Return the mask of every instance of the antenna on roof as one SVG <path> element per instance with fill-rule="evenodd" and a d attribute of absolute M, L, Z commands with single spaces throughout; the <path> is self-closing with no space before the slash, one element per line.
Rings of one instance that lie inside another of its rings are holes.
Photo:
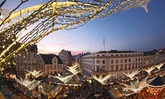
<path fill-rule="evenodd" d="M 129 38 L 128 43 L 129 51 L 131 51 L 131 47 L 130 40 Z"/>
<path fill-rule="evenodd" d="M 103 38 L 103 42 L 104 50 L 105 52 L 105 35 Z"/>

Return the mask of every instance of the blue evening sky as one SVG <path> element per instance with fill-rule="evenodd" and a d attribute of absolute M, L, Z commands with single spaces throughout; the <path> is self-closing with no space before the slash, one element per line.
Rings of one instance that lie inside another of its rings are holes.
<path fill-rule="evenodd" d="M 63 30 L 55 32 L 54 32 L 46 37 L 38 43 L 39 52 L 44 53 L 58 53 L 61 49 L 71 50 L 73 55 L 81 52 L 85 52 L 89 51 L 94 52 L 104 50 L 103 42 L 103 38 L 105 38 L 105 49 L 108 50 L 114 50 L 112 49 L 121 50 L 130 50 L 128 49 L 139 51 L 144 51 L 154 49 L 165 48 L 165 8 L 164 3 L 165 5 L 165 0 L 151 0 L 148 5 L 148 13 L 146 13 L 144 9 L 139 7 L 140 8 L 135 8 L 127 10 L 123 12 L 113 14 L 107 17 L 93 20 L 83 26 L 78 28 L 79 29 L 67 30 Z M 24 4 L 24 6 L 20 9 L 32 6 L 37 4 L 41 4 L 47 2 L 44 0 L 30 0 L 31 2 Z M 16 0 L 9 0 L 5 5 L 9 10 L 15 3 L 15 5 L 20 1 Z"/>

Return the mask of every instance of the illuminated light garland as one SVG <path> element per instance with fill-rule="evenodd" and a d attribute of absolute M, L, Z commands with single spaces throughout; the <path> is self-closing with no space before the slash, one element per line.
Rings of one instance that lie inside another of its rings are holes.
<path fill-rule="evenodd" d="M 76 69 L 78 69 L 78 64 L 76 64 L 74 65 L 69 67 L 69 65 L 67 70 L 73 74 L 74 75 L 76 75 L 82 71 Z"/>
<path fill-rule="evenodd" d="M 40 83 L 42 81 L 35 81 L 37 80 L 30 81 L 26 76 L 25 79 L 19 78 L 21 79 L 15 78 L 16 81 L 30 90 L 32 90 L 37 87 Z"/>
<path fill-rule="evenodd" d="M 52 76 L 53 78 L 57 78 L 58 79 L 65 84 L 69 82 L 72 78 L 74 75 L 64 76 L 63 76 L 59 74 L 57 75 L 59 76 Z"/>
<path fill-rule="evenodd" d="M 140 82 L 138 78 L 135 82 L 130 82 L 130 85 L 124 83 L 120 83 L 126 87 L 122 90 L 126 91 L 130 90 L 134 92 L 132 93 L 137 93 L 141 92 L 144 88 L 148 88 L 150 85 L 150 84 L 155 78 L 147 80 L 148 77 L 145 78 L 141 81 Z M 125 96 L 128 96 L 133 94 L 125 94 Z"/>
<path fill-rule="evenodd" d="M 11 46 L 8 50 L 7 47 L 9 46 L 5 46 L 4 50 L 0 54 L 2 59 L 0 60 L 0 64 L 1 64 L 7 61 L 17 53 L 24 49 L 30 45 L 38 42 L 43 38 L 51 33 L 55 31 L 66 29 L 68 30 L 77 28 L 78 27 L 85 23 L 89 22 L 91 20 L 109 15 L 113 13 L 123 11 L 130 8 L 137 7 L 143 7 L 146 9 L 147 4 L 150 0 L 111 0 L 104 2 L 102 2 L 90 0 L 88 0 L 92 2 L 87 2 L 84 0 L 69 2 L 57 2 L 59 1 L 53 2 L 52 1 L 52 0 L 47 3 L 48 4 L 43 4 L 32 7 L 27 8 L 16 12 L 12 12 L 9 17 L 4 17 L 4 19 L 0 22 L 2 27 L 0 31 L 0 36 L 11 33 L 12 32 L 14 33 L 13 36 L 18 36 L 23 29 L 27 29 L 28 27 L 34 25 L 35 23 L 35 27 L 28 31 L 31 31 L 29 32 L 24 32 L 23 36 L 18 40 L 17 38 L 16 41 L 20 43 L 21 43 L 21 47 L 16 44 L 12 45 L 6 39 L 3 43 L 11 45 Z M 32 13 L 24 17 L 16 21 L 15 18 L 21 16 L 25 13 L 30 13 L 28 12 L 32 12 Z M 12 52 L 10 49 L 12 49 L 13 48 Z M 43 19 L 43 21 L 39 20 Z M 9 35 L 9 39 L 11 38 Z"/>
<path fill-rule="evenodd" d="M 43 74 L 44 73 L 39 72 L 41 71 L 36 71 L 35 69 L 32 71 L 25 70 L 27 71 L 27 72 L 31 74 L 36 78 L 37 78 Z"/>
<path fill-rule="evenodd" d="M 124 73 L 123 71 L 123 74 L 130 78 L 132 81 L 134 77 L 134 76 L 138 74 L 140 71 L 138 70 L 136 71 L 134 71 L 130 73 Z"/>
<path fill-rule="evenodd" d="M 150 66 L 147 70 L 146 68 L 145 70 L 148 74 L 149 76 L 155 67 L 153 65 L 151 68 Z"/>
<path fill-rule="evenodd" d="M 99 78 L 93 75 L 92 74 L 92 78 L 99 82 L 100 84 L 105 85 L 107 80 L 108 80 L 115 75 L 112 74 L 109 74 L 103 78 Z"/>
<path fill-rule="evenodd" d="M 161 64 L 154 66 L 157 68 L 158 68 L 159 71 L 160 69 L 164 64 L 165 63 L 160 63 Z"/>
<path fill-rule="evenodd" d="M 4 71 L 4 68 L 0 68 L 0 72 Z"/>

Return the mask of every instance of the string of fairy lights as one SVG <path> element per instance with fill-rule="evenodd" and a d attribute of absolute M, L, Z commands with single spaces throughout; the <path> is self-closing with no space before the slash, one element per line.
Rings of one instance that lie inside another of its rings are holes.
<path fill-rule="evenodd" d="M 25 51 L 29 51 L 27 47 L 33 44 L 38 42 L 46 36 L 55 31 L 62 30 L 67 29 L 65 30 L 75 29 L 84 24 L 96 18 L 99 18 L 104 17 L 113 13 L 120 12 L 130 8 L 138 7 L 142 7 L 146 9 L 147 12 L 146 6 L 149 1 L 150 0 L 76 0 L 64 1 L 60 2 L 60 0 L 50 0 L 45 4 L 38 5 L 31 7 L 18 11 L 15 10 L 21 6 L 19 5 L 21 5 L 30 0 L 22 0 L 20 4 L 14 9 L 13 10 L 8 12 L 8 14 L 3 14 L 5 10 L 1 9 L 0 19 L 0 43 L 1 45 L 0 50 L 1 48 L 0 55 L 0 67 L 4 67 L 3 63 L 11 64 L 10 60 L 13 56 L 14 58 L 22 54 L 17 54 Z"/>

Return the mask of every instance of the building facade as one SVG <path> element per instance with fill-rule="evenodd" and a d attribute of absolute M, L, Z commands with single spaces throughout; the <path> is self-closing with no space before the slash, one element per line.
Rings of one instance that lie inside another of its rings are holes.
<path fill-rule="evenodd" d="M 160 51 L 156 51 L 144 52 L 144 53 L 145 67 L 149 67 L 153 65 L 156 65 L 160 63 L 165 61 L 165 53 L 161 52 L 161 49 Z"/>
<path fill-rule="evenodd" d="M 83 69 L 91 74 L 98 75 L 102 74 L 102 76 L 104 76 L 110 73 L 114 74 L 114 73 L 118 75 L 118 76 L 122 75 L 122 72 L 131 72 L 139 69 L 144 68 L 147 66 L 149 66 L 160 63 L 160 56 L 162 60 L 161 61 L 164 61 L 165 54 L 160 54 L 158 53 L 153 55 L 149 54 L 147 55 L 142 52 L 126 51 L 122 51 L 112 50 L 110 51 L 104 51 L 96 53 L 91 53 L 93 54 L 83 56 L 82 59 L 82 65 Z"/>
<path fill-rule="evenodd" d="M 65 67 L 66 66 L 71 66 L 72 64 L 72 57 L 71 52 L 63 49 L 62 51 L 61 49 L 61 53 L 60 51 L 59 56 L 62 61 Z"/>
<path fill-rule="evenodd" d="M 62 61 L 61 60 L 57 55 L 51 54 L 40 54 L 39 58 L 41 59 L 40 63 L 43 64 L 43 70 L 45 75 L 55 75 L 55 74 L 63 72 L 63 66 L 64 66 Z"/>
<path fill-rule="evenodd" d="M 19 74 L 25 73 L 27 69 L 28 70 L 31 71 L 35 69 L 36 70 L 37 70 L 41 71 L 42 69 L 42 65 L 38 64 L 39 62 L 37 61 L 39 61 L 37 53 L 38 49 L 37 50 L 37 45 L 32 45 L 27 52 L 22 53 L 21 56 L 17 57 L 16 60 L 16 72 Z"/>

